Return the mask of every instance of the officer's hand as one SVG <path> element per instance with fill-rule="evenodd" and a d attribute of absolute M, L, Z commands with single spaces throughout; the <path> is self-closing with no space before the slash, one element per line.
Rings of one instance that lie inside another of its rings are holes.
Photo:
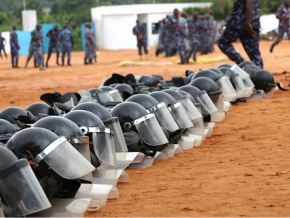
<path fill-rule="evenodd" d="M 17 49 L 20 50 L 20 46 L 18 44 Z"/>
<path fill-rule="evenodd" d="M 191 39 L 190 38 L 187 34 L 186 37 L 187 39 Z"/>
<path fill-rule="evenodd" d="M 137 38 L 142 39 L 143 37 L 143 35 L 139 35 L 139 37 Z"/>
<path fill-rule="evenodd" d="M 250 23 L 248 24 L 247 25 L 247 31 L 250 36 L 255 36 L 256 34 L 256 32 L 254 31 L 251 23 Z"/>
<path fill-rule="evenodd" d="M 182 31 L 180 30 L 182 30 L 181 26 L 177 25 L 178 30 Z"/>
<path fill-rule="evenodd" d="M 190 27 L 190 31 L 194 30 L 194 27 Z"/>

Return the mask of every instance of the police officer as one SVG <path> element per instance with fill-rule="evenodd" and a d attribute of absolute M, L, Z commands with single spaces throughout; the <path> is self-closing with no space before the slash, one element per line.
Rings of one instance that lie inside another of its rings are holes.
<path fill-rule="evenodd" d="M 189 21 L 188 25 L 189 29 L 189 34 L 191 41 L 191 46 L 192 50 L 191 50 L 193 54 L 193 60 L 196 61 L 196 55 L 200 48 L 200 37 L 202 29 L 202 22 L 199 18 L 199 13 L 196 11 L 194 11 L 193 16 Z"/>
<path fill-rule="evenodd" d="M 210 17 L 210 21 L 212 25 L 211 36 L 211 52 L 214 52 L 215 36 L 216 34 L 215 25 L 216 27 L 216 22 L 213 15 L 212 16 L 212 12 L 209 12 Z"/>
<path fill-rule="evenodd" d="M 35 59 L 37 63 L 40 68 L 40 70 L 42 70 L 44 69 L 43 62 L 43 38 L 41 28 L 42 28 L 41 24 L 37 24 L 36 27 L 36 29 L 31 32 L 31 39 L 29 51 L 29 54 L 26 61 L 25 67 L 26 69 L 29 62 L 32 57 L 32 55 L 35 55 Z"/>
<path fill-rule="evenodd" d="M 144 53 L 145 53 L 147 59 L 148 52 L 147 45 L 147 38 L 145 33 L 146 33 L 145 27 L 141 24 L 140 24 L 139 20 L 136 21 L 136 25 L 133 29 L 133 33 L 137 38 L 137 45 L 139 53 L 140 59 L 141 61 L 142 57 L 142 48 L 144 49 Z"/>
<path fill-rule="evenodd" d="M 159 37 L 158 46 L 156 50 L 156 56 L 157 56 L 161 53 L 165 51 L 165 24 L 166 22 L 164 18 L 163 20 L 159 22 Z"/>
<path fill-rule="evenodd" d="M 218 44 L 219 47 L 230 59 L 238 64 L 244 61 L 244 59 L 234 48 L 231 43 L 235 41 L 239 38 L 245 50 L 252 62 L 261 68 L 263 68 L 263 63 L 260 51 L 259 50 L 259 39 L 260 17 L 258 4 L 258 0 L 234 0 L 233 12 L 228 18 L 226 24 L 226 28 L 220 38 Z"/>
<path fill-rule="evenodd" d="M 59 44 L 59 36 L 60 32 L 59 29 L 59 25 L 57 24 L 55 24 L 54 29 L 52 29 L 48 32 L 46 36 L 49 38 L 50 38 L 49 45 L 48 54 L 46 62 L 46 67 L 48 67 L 48 62 L 50 58 L 53 51 L 54 48 L 57 55 L 56 64 L 59 65 L 59 51 L 60 53 Z"/>
<path fill-rule="evenodd" d="M 91 23 L 86 23 L 85 36 L 85 58 L 84 63 L 85 65 L 89 64 L 93 64 L 92 60 L 93 60 L 94 57 L 96 52 L 95 53 L 95 48 L 94 35 L 93 31 L 90 29 L 92 28 Z"/>
<path fill-rule="evenodd" d="M 290 17 L 289 0 L 284 0 L 283 3 L 283 7 L 279 8 L 276 15 L 276 18 L 279 19 L 279 30 L 278 37 L 272 45 L 270 49 L 271 54 L 272 53 L 275 46 L 280 43 L 284 36 L 285 31 L 286 32 L 288 36 L 289 40 L 290 40 L 290 29 L 289 23 Z"/>
<path fill-rule="evenodd" d="M 2 38 L 2 33 L 0 33 L 0 56 L 2 60 L 2 49 L 3 51 L 3 52 L 6 57 L 7 60 L 8 57 L 5 50 L 6 40 L 3 36 Z"/>
<path fill-rule="evenodd" d="M 208 14 L 206 14 L 205 17 L 203 24 L 203 29 L 204 33 L 203 40 L 204 38 L 203 45 L 202 54 L 207 54 L 211 51 L 212 41 L 212 36 L 213 24 L 210 20 L 210 15 Z"/>
<path fill-rule="evenodd" d="M 18 45 L 18 40 L 17 35 L 15 31 L 16 31 L 16 26 L 14 25 L 13 24 L 12 29 L 10 33 L 10 42 L 11 56 L 12 68 L 19 68 L 18 65 L 19 54 L 18 51 L 20 48 L 19 43 Z"/>
<path fill-rule="evenodd" d="M 182 35 L 187 38 L 189 38 L 190 37 L 185 34 L 184 34 L 180 25 L 179 24 L 179 11 L 178 9 L 174 9 L 173 13 L 174 13 L 168 20 L 166 24 L 166 28 L 168 28 L 168 41 L 170 42 L 169 47 L 169 55 L 173 53 L 175 52 L 173 51 L 178 51 L 181 59 L 181 64 L 185 64 L 187 61 L 183 55 L 182 49 L 181 46 L 181 35 Z"/>
<path fill-rule="evenodd" d="M 71 58 L 71 51 L 73 47 L 73 43 L 74 44 L 72 31 L 69 30 L 67 24 L 64 24 L 63 29 L 60 34 L 60 42 L 62 42 L 62 66 L 64 66 L 65 54 L 67 53 L 68 60 L 67 61 L 67 65 L 70 66 L 71 66 L 71 62 L 70 64 Z"/>
<path fill-rule="evenodd" d="M 181 47 L 184 59 L 184 63 L 189 63 L 189 59 L 191 55 L 191 43 L 189 39 L 190 39 L 189 35 L 189 31 L 187 19 L 187 15 L 186 13 L 182 13 L 180 18 L 179 23 L 180 26 L 182 31 L 185 35 L 181 35 L 180 37 L 181 43 Z"/>

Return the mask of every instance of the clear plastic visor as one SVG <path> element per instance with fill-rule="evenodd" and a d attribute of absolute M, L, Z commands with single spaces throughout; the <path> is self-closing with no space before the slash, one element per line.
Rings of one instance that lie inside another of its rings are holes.
<path fill-rule="evenodd" d="M 24 216 L 38 212 L 47 209 L 51 207 L 51 205 L 30 166 L 26 159 L 22 159 L 8 167 L 0 173 L 0 191 L 8 206 L 10 210 L 13 214 L 13 216 Z"/>
<path fill-rule="evenodd" d="M 192 122 L 194 122 L 199 119 L 202 118 L 202 115 L 195 106 L 192 102 L 192 101 L 187 97 L 181 99 L 181 102 L 185 110 L 190 118 Z"/>
<path fill-rule="evenodd" d="M 42 160 L 43 160 L 59 175 L 67 179 L 75 179 L 80 178 L 91 172 L 95 170 L 94 166 L 67 141 L 65 137 L 62 137 L 51 143 L 49 146 L 48 146 L 35 158 L 34 163 L 37 164 Z"/>
<path fill-rule="evenodd" d="M 112 90 L 108 92 L 111 96 L 113 98 L 114 102 L 124 102 L 124 101 L 120 94 L 118 90 Z"/>
<path fill-rule="evenodd" d="M 266 99 L 269 99 L 273 98 L 275 90 L 276 87 L 270 87 L 270 86 L 265 90 L 264 94 Z"/>
<path fill-rule="evenodd" d="M 243 80 L 244 83 L 246 87 L 253 88 L 255 87 L 254 83 L 252 81 L 249 76 L 247 78 L 246 76 Z"/>
<path fill-rule="evenodd" d="M 196 97 L 196 98 L 201 105 L 204 110 L 209 114 L 212 114 L 218 111 L 218 110 L 206 92 L 206 90 L 205 92 L 204 90 L 200 92 Z"/>
<path fill-rule="evenodd" d="M 163 102 L 153 107 L 148 109 L 148 113 L 154 113 L 160 125 L 161 126 L 170 132 L 174 132 L 178 130 L 179 128 L 177 124 L 166 106 L 167 105 Z"/>
<path fill-rule="evenodd" d="M 88 102 L 92 102 L 97 103 L 97 100 L 96 99 L 92 97 L 92 95 L 89 91 L 85 90 L 79 90 L 78 93 L 82 96 L 79 102 L 79 104 Z"/>
<path fill-rule="evenodd" d="M 216 95 L 211 95 L 210 97 L 216 108 L 217 108 L 218 112 L 223 112 L 223 96 L 222 94 L 218 94 Z"/>
<path fill-rule="evenodd" d="M 124 137 L 119 121 L 120 120 L 116 117 L 113 118 L 113 119 L 108 122 L 104 122 L 105 126 L 110 129 L 114 131 L 115 148 L 116 152 L 128 152 L 128 150 Z"/>
<path fill-rule="evenodd" d="M 233 82 L 235 86 L 236 94 L 237 92 L 237 97 L 240 98 L 245 97 L 243 96 L 245 91 L 246 91 L 246 88 L 243 82 L 241 77 L 237 75 L 237 77 L 236 75 L 233 79 Z"/>
<path fill-rule="evenodd" d="M 193 127 L 193 123 L 192 123 L 190 118 L 187 114 L 184 108 L 181 103 L 182 102 L 179 102 L 168 108 L 176 122 L 181 129 L 189 129 L 187 128 Z"/>
<path fill-rule="evenodd" d="M 133 124 L 136 128 L 141 138 L 147 145 L 154 146 L 163 145 L 168 143 L 168 140 L 157 120 L 154 114 L 149 114 L 147 115 L 142 117 L 134 121 Z"/>
<path fill-rule="evenodd" d="M 100 101 L 98 100 L 102 101 L 99 103 L 114 102 L 114 101 L 113 97 L 107 92 L 103 91 L 99 93 L 96 93 L 97 97 L 98 95 L 97 100 Z M 94 98 L 94 93 L 93 96 Z"/>
<path fill-rule="evenodd" d="M 228 77 L 226 76 L 221 77 L 217 82 L 219 87 L 220 88 L 222 89 L 222 93 L 223 95 L 224 101 L 235 101 L 236 99 L 237 94 L 236 94 L 235 90 L 232 85 Z"/>

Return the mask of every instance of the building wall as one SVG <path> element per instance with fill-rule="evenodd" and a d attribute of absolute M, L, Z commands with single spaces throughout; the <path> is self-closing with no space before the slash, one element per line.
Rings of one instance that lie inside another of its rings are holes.
<path fill-rule="evenodd" d="M 22 11 L 22 17 L 23 31 L 28 31 L 30 32 L 35 29 L 37 22 L 37 14 L 35 10 L 26 10 Z"/>
<path fill-rule="evenodd" d="M 2 37 L 5 38 L 6 41 L 5 50 L 7 54 L 10 53 L 10 32 L 2 32 Z M 3 54 L 2 55 L 3 57 Z"/>

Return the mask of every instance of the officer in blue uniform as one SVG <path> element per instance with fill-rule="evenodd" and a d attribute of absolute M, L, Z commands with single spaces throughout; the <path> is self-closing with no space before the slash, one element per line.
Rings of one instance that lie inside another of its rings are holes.
<path fill-rule="evenodd" d="M 73 35 L 71 30 L 69 30 L 67 24 L 64 24 L 63 29 L 60 34 L 60 41 L 62 44 L 62 66 L 64 66 L 65 56 L 66 52 L 68 57 L 67 64 L 69 66 L 71 66 L 71 62 L 70 64 L 71 58 L 71 53 L 73 46 L 74 42 L 73 39 Z"/>
<path fill-rule="evenodd" d="M 200 48 L 200 36 L 202 33 L 202 22 L 200 18 L 199 20 L 199 14 L 196 10 L 193 14 L 193 17 L 189 20 L 188 24 L 189 28 L 189 34 L 191 42 L 191 46 L 192 50 L 191 51 L 193 55 L 193 60 L 196 61 L 196 55 Z"/>
<path fill-rule="evenodd" d="M 42 70 L 44 69 L 43 62 L 43 53 L 44 55 L 43 46 L 43 38 L 41 28 L 43 27 L 39 24 L 37 24 L 36 27 L 36 29 L 31 32 L 31 40 L 29 50 L 29 54 L 26 61 L 25 67 L 26 69 L 29 62 L 33 55 L 35 56 L 35 59 L 37 63 L 40 68 L 40 70 Z"/>
<path fill-rule="evenodd" d="M 85 56 L 84 63 L 85 65 L 89 64 L 93 64 L 93 62 L 92 61 L 95 55 L 96 54 L 95 49 L 94 34 L 92 30 L 92 28 L 91 23 L 86 23 L 85 36 Z"/>
<path fill-rule="evenodd" d="M 234 0 L 233 12 L 228 18 L 226 24 L 226 28 L 219 39 L 218 46 L 230 59 L 238 64 L 244 61 L 244 59 L 234 48 L 231 43 L 235 42 L 239 38 L 245 50 L 252 62 L 261 68 L 263 68 L 263 63 L 261 55 L 259 48 L 259 39 L 260 17 L 258 4 L 258 0 Z"/>
<path fill-rule="evenodd" d="M 187 15 L 186 13 L 182 13 L 181 17 L 179 21 L 179 24 L 183 33 L 185 34 L 185 36 L 183 35 L 180 36 L 181 44 L 182 54 L 183 52 L 184 63 L 189 63 L 189 59 L 191 55 L 191 43 L 189 35 L 189 29 L 187 19 Z"/>
<path fill-rule="evenodd" d="M 48 63 L 52 53 L 55 48 L 55 50 L 57 56 L 56 60 L 56 64 L 59 65 L 59 54 L 60 50 L 59 45 L 59 36 L 60 32 L 59 29 L 59 25 L 57 24 L 55 24 L 54 29 L 52 29 L 48 32 L 46 36 L 49 38 L 50 38 L 49 45 L 48 54 L 46 62 L 46 67 L 48 67 Z"/>
<path fill-rule="evenodd" d="M 2 50 L 3 52 L 6 57 L 7 60 L 8 57 L 5 50 L 6 40 L 3 36 L 2 38 L 2 33 L 0 33 L 0 56 L 2 60 Z"/>
<path fill-rule="evenodd" d="M 144 52 L 147 58 L 148 53 L 147 44 L 147 38 L 145 33 L 146 33 L 145 27 L 141 24 L 140 24 L 139 20 L 136 21 L 136 25 L 133 29 L 133 33 L 137 38 L 137 45 L 140 58 L 141 60 L 142 58 L 142 47 L 144 50 Z"/>
<path fill-rule="evenodd" d="M 164 18 L 163 20 L 159 22 L 159 37 L 158 46 L 156 50 L 156 56 L 157 56 L 161 53 L 165 51 L 165 24 L 166 22 Z"/>
<path fill-rule="evenodd" d="M 284 36 L 285 31 L 290 41 L 290 23 L 289 25 L 290 15 L 289 0 L 284 0 L 283 3 L 283 7 L 279 8 L 276 15 L 276 18 L 279 19 L 279 30 L 278 37 L 272 45 L 270 49 L 271 54 L 272 53 L 275 46 L 281 42 Z"/>
<path fill-rule="evenodd" d="M 15 31 L 16 31 L 16 26 L 14 25 L 13 24 L 12 29 L 10 33 L 10 42 L 11 56 L 12 68 L 19 68 L 18 65 L 19 56 L 19 52 L 18 52 L 20 48 L 19 44 L 18 43 L 18 39 L 17 35 Z"/>

